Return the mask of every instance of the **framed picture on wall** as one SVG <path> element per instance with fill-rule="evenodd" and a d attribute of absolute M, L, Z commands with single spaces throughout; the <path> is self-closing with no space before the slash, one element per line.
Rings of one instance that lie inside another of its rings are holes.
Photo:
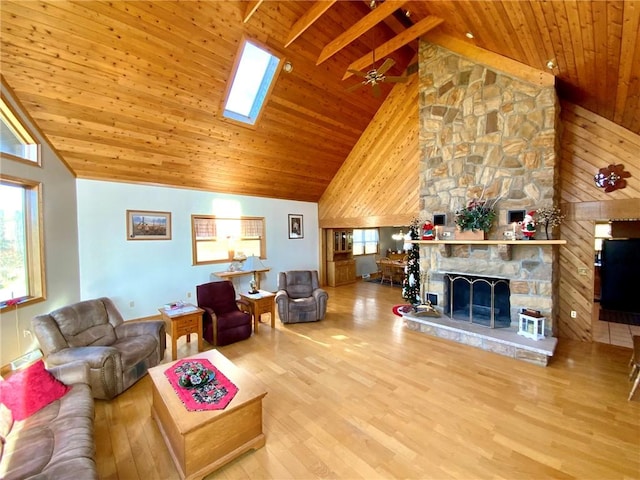
<path fill-rule="evenodd" d="M 167 212 L 126 210 L 127 234 L 127 240 L 171 240 L 171 213 Z"/>
<path fill-rule="evenodd" d="M 299 214 L 289 214 L 288 217 L 289 239 L 299 239 L 304 238 L 303 223 L 303 215 Z"/>

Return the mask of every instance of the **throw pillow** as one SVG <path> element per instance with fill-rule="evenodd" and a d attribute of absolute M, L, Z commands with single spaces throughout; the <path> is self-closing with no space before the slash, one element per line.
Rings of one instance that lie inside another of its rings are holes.
<path fill-rule="evenodd" d="M 0 382 L 0 401 L 12 411 L 14 421 L 23 420 L 47 405 L 65 395 L 71 388 L 58 380 L 49 372 L 45 368 L 43 360 L 39 360 L 28 367 L 13 374 L 4 381 Z"/>

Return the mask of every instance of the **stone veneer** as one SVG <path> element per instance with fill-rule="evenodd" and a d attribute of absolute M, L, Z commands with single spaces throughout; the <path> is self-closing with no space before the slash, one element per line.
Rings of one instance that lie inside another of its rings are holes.
<path fill-rule="evenodd" d="M 534 85 L 470 60 L 439 46 L 421 40 L 419 65 L 420 87 L 420 202 L 421 217 L 431 219 L 434 214 L 447 214 L 447 230 L 453 230 L 455 211 L 474 198 L 496 199 L 497 219 L 487 238 L 504 240 L 504 232 L 511 228 L 507 223 L 507 210 L 530 210 L 554 204 L 558 179 L 558 145 L 559 105 L 554 87 Z M 511 258 L 505 257 L 499 245 L 456 245 L 451 248 L 451 255 L 444 255 L 444 249 L 423 245 L 421 249 L 421 269 L 429 274 L 429 292 L 439 294 L 440 307 L 444 290 L 443 274 L 451 272 L 505 278 L 510 279 L 512 325 L 517 324 L 517 312 L 524 307 L 540 310 L 547 318 L 547 331 L 553 333 L 556 302 L 554 288 L 558 246 L 527 245 L 524 241 L 512 248 Z"/>

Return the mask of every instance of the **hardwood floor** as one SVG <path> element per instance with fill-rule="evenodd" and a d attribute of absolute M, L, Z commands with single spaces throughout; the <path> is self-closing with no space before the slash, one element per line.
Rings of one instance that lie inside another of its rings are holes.
<path fill-rule="evenodd" d="M 607 479 L 640 478 L 640 396 L 628 403 L 629 347 L 561 340 L 555 357 L 547 368 L 537 366 L 404 329 L 402 319 L 390 313 L 392 304 L 404 303 L 399 288 L 360 282 L 353 285 L 329 288 L 329 313 L 323 322 L 283 326 L 277 319 L 275 330 L 262 323 L 258 335 L 219 350 L 237 365 L 253 372 L 267 387 L 263 423 L 267 446 L 242 456 L 206 478 L 237 479 L 245 478 L 304 479 L 316 478 L 505 479 Z M 100 479 L 174 479 L 179 478 L 154 421 L 150 417 L 150 381 L 148 376 L 113 401 L 96 401 L 95 435 Z M 196 353 L 197 342 L 185 343 L 184 336 L 178 344 L 179 358 Z"/>

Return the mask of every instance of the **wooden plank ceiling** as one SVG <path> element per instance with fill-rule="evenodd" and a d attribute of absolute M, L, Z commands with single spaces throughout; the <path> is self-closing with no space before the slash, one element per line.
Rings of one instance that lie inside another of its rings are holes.
<path fill-rule="evenodd" d="M 348 68 L 367 69 L 373 45 L 397 63 L 387 74 L 400 76 L 415 58 L 418 36 L 424 35 L 434 41 L 461 40 L 545 71 L 552 59 L 560 96 L 636 133 L 640 133 L 640 1 L 391 1 L 379 2 L 375 9 L 366 1 L 181 1 L 1 1 L 2 77 L 77 177 L 188 187 L 213 191 L 317 202 L 388 94 L 392 84 L 383 85 L 381 97 L 374 97 L 369 86 L 348 93 L 345 89 L 360 79 L 348 76 Z M 242 38 L 253 38 L 274 50 L 293 65 L 292 73 L 281 73 L 256 128 L 245 128 L 221 119 L 221 107 L 226 86 Z"/>

